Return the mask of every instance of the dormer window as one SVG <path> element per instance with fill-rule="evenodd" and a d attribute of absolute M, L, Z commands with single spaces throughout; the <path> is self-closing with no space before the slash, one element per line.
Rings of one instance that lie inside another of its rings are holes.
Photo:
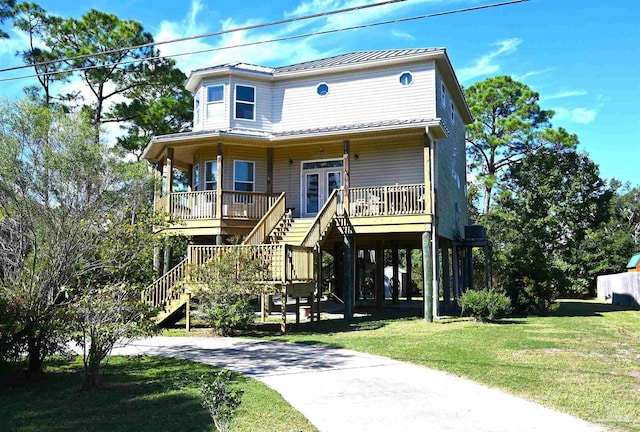
<path fill-rule="evenodd" d="M 207 106 L 206 115 L 207 119 L 218 120 L 223 120 L 225 117 L 224 90 L 224 85 L 220 84 L 218 85 L 213 85 L 207 86 Z"/>
<path fill-rule="evenodd" d="M 255 120 L 255 94 L 256 90 L 254 86 L 240 85 L 235 85 L 235 119 L 251 120 Z"/>

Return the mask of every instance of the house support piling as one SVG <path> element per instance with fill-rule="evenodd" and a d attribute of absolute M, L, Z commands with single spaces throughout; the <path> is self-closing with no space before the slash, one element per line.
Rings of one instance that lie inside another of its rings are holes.
<path fill-rule="evenodd" d="M 432 249 L 431 238 L 431 233 L 427 231 L 422 234 L 422 246 L 423 268 L 423 282 L 424 314 L 425 322 L 433 322 L 433 298 L 434 294 L 433 275 Z"/>

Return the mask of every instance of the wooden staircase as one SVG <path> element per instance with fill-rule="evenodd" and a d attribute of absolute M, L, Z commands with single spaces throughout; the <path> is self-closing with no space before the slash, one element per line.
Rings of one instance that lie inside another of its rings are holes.
<path fill-rule="evenodd" d="M 185 309 L 189 321 L 188 309 L 190 305 L 191 295 L 189 288 L 188 275 L 189 267 L 200 265 L 217 254 L 235 248 L 244 248 L 251 250 L 271 267 L 268 272 L 271 282 L 283 287 L 283 294 L 291 292 L 301 297 L 313 293 L 314 256 L 326 235 L 336 223 L 340 207 L 341 190 L 334 190 L 322 209 L 315 218 L 292 219 L 286 214 L 284 193 L 282 193 L 246 238 L 242 245 L 234 246 L 190 246 L 188 257 L 145 289 L 142 298 L 148 303 L 161 310 L 156 319 L 156 324 L 161 325 L 181 317 L 177 314 Z"/>

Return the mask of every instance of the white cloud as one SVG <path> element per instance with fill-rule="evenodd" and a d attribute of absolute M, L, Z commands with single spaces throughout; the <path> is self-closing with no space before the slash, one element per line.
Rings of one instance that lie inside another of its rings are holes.
<path fill-rule="evenodd" d="M 477 59 L 473 65 L 459 69 L 457 73 L 459 79 L 463 82 L 479 77 L 497 73 L 501 69 L 500 58 L 501 56 L 510 54 L 516 51 L 518 46 L 522 43 L 522 40 L 518 38 L 510 38 L 492 44 L 492 46 L 496 46 L 498 48 L 484 55 Z"/>
<path fill-rule="evenodd" d="M 541 99 L 548 100 L 560 99 L 578 96 L 583 96 L 588 94 L 588 92 L 584 90 L 568 90 L 566 91 L 562 91 L 554 94 L 548 95 L 543 95 L 542 94 Z"/>
<path fill-rule="evenodd" d="M 409 40 L 415 40 L 415 37 L 409 33 L 396 30 L 392 30 L 391 33 L 391 35 L 397 38 Z"/>
<path fill-rule="evenodd" d="M 552 108 L 555 113 L 554 120 L 566 120 L 582 124 L 587 124 L 592 122 L 595 120 L 597 113 L 597 109 L 590 109 L 579 107 L 574 109 L 558 108 Z"/>
<path fill-rule="evenodd" d="M 546 73 L 552 71 L 552 68 L 544 68 L 546 69 L 535 70 L 529 71 L 521 75 L 515 76 L 513 76 L 513 79 L 517 81 L 522 81 L 533 76 L 534 76 Z"/>

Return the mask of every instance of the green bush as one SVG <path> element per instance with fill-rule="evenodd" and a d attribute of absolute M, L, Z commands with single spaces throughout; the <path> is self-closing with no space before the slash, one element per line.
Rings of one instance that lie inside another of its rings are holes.
<path fill-rule="evenodd" d="M 234 329 L 242 330 L 246 329 L 254 322 L 255 316 L 254 311 L 247 298 L 239 297 L 227 304 L 223 303 L 216 304 L 213 308 L 208 310 L 205 315 L 208 320 L 213 323 L 217 333 L 222 336 L 227 336 L 231 334 Z"/>
<path fill-rule="evenodd" d="M 203 375 L 203 383 L 200 389 L 204 399 L 202 404 L 209 412 L 214 422 L 216 429 L 221 432 L 228 432 L 236 410 L 241 403 L 241 398 L 243 394 L 243 390 L 230 388 L 230 383 L 232 380 L 232 374 L 227 370 L 222 370 L 215 375 L 214 381 L 208 382 Z"/>
<path fill-rule="evenodd" d="M 475 320 L 484 322 L 496 320 L 512 312 L 511 301 L 505 294 L 491 290 L 468 290 L 460 297 L 459 302 L 462 309 L 462 314 L 467 314 L 473 317 Z"/>

